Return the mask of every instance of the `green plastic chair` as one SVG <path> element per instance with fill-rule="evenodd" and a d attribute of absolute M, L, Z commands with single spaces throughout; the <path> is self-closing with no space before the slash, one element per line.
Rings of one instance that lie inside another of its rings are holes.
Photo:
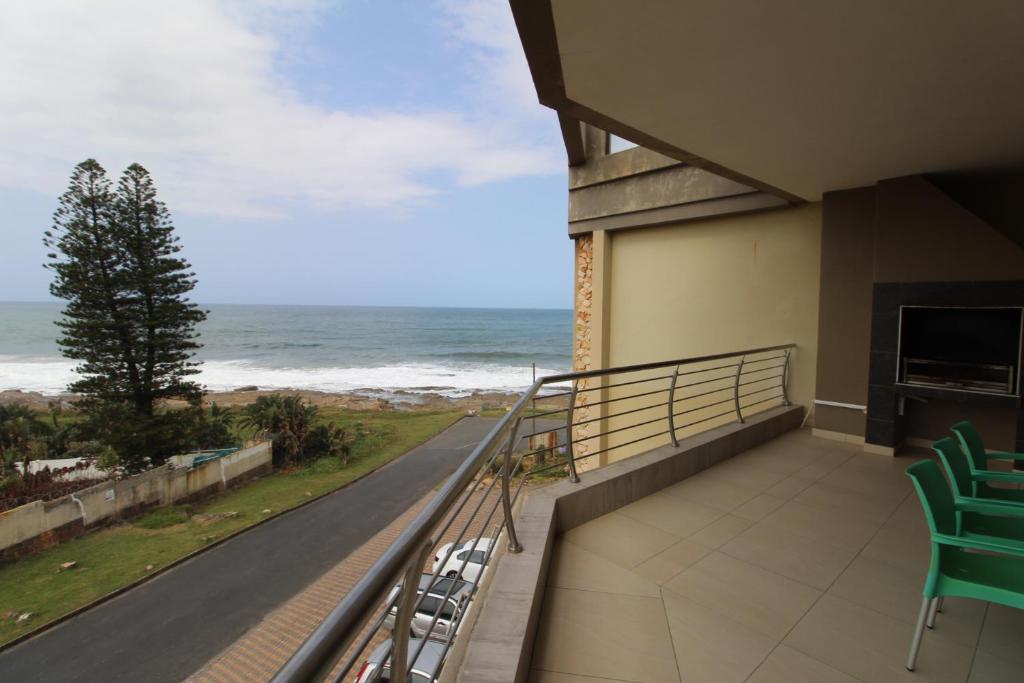
<path fill-rule="evenodd" d="M 1024 522 L 1013 517 L 1015 509 L 1024 511 L 1024 502 L 1008 500 L 978 498 L 974 497 L 975 483 L 968 462 L 968 457 L 952 439 L 947 437 L 936 441 L 932 447 L 943 464 L 950 482 L 955 503 L 984 503 L 990 506 L 1009 508 L 1006 516 L 980 515 L 976 513 L 957 511 L 957 534 L 966 531 L 979 534 L 1004 537 L 1024 541 Z"/>
<path fill-rule="evenodd" d="M 963 597 L 997 603 L 1024 610 L 1024 543 L 1015 540 L 964 532 L 957 534 L 957 513 L 965 512 L 1003 516 L 1011 514 L 1024 520 L 1024 512 L 1017 511 L 1015 506 L 993 504 L 987 501 L 957 503 L 936 462 L 924 459 L 906 469 L 918 495 L 930 530 L 931 546 L 931 560 L 923 591 L 923 600 L 906 667 L 910 671 L 914 670 L 925 627 L 933 620 L 939 600 L 947 596 Z"/>
<path fill-rule="evenodd" d="M 971 472 L 975 497 L 1024 502 L 1024 490 L 1020 489 L 990 486 L 988 482 L 999 482 L 1019 485 L 1024 484 L 1024 473 L 1016 472 L 995 471 L 988 469 L 988 461 L 993 460 L 1011 461 L 1024 460 L 1024 454 L 996 451 L 987 451 L 979 434 L 970 422 L 963 421 L 953 425 L 951 429 L 956 436 L 967 459 Z"/>

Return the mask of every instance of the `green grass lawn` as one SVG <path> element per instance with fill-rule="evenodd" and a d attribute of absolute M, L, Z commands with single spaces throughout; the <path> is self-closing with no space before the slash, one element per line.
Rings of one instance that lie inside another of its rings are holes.
<path fill-rule="evenodd" d="M 340 427 L 360 422 L 369 435 L 354 446 L 349 465 L 342 467 L 337 460 L 324 458 L 304 468 L 273 474 L 217 495 L 194 506 L 173 506 L 156 510 L 137 519 L 92 533 L 29 557 L 0 566 L 0 645 L 13 639 L 156 570 L 227 535 L 342 486 L 396 458 L 451 425 L 462 413 L 458 411 L 428 412 L 358 412 L 335 408 L 321 408 L 318 421 L 333 421 Z M 32 613 L 30 618 L 19 623 L 4 613 Z M 76 561 L 74 569 L 60 571 L 61 563 Z"/>

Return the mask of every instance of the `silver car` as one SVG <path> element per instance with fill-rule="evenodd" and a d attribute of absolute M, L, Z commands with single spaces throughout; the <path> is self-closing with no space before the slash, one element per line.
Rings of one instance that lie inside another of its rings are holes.
<path fill-rule="evenodd" d="M 416 638 L 410 638 L 408 645 L 408 660 L 411 664 L 422 642 L 423 650 L 415 660 L 409 680 L 415 683 L 437 683 L 445 651 L 444 645 L 438 642 Z M 390 679 L 392 641 L 387 641 L 374 650 L 362 666 L 355 679 L 356 683 L 388 683 Z"/>
<path fill-rule="evenodd" d="M 418 606 L 414 614 L 410 627 L 411 633 L 414 637 L 445 641 L 456 630 L 473 587 L 472 583 L 457 578 L 440 577 L 431 584 L 432 574 L 425 573 L 420 576 L 417 597 Z M 384 626 L 393 631 L 398 607 L 394 606 L 385 618 Z M 399 590 L 397 585 L 389 594 L 387 604 L 393 602 Z"/>

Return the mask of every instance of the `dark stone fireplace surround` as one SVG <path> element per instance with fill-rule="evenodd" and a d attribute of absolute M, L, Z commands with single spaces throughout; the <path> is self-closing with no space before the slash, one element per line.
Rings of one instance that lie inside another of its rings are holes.
<path fill-rule="evenodd" d="M 960 402 L 974 406 L 995 405 L 1016 407 L 1016 452 L 1024 452 L 1024 412 L 1018 397 L 988 395 L 940 388 L 918 387 L 896 387 L 895 382 L 898 361 L 899 313 L 900 305 L 935 306 L 974 306 L 1005 307 L 1024 306 L 1024 280 L 1023 281 L 879 283 L 874 284 L 870 353 L 868 406 L 865 439 L 867 443 L 890 448 L 898 447 L 907 436 L 904 420 L 899 413 L 901 395 Z"/>

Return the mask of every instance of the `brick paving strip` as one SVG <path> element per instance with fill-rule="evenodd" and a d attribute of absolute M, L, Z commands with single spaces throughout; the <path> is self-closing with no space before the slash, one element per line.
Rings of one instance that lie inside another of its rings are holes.
<path fill-rule="evenodd" d="M 276 609 L 197 672 L 187 679 L 188 683 L 250 683 L 269 680 L 364 574 L 423 508 L 436 492 L 432 491 L 367 542 L 282 606 Z M 453 540 L 485 494 L 482 488 L 475 492 L 444 536 L 445 542 Z M 498 503 L 498 490 L 490 493 L 478 519 L 474 519 L 466 534 L 467 541 L 477 534 L 493 503 Z M 385 639 L 383 628 L 363 652 L 366 656 Z M 490 529 L 501 519 L 499 510 L 491 520 Z M 353 670 L 358 671 L 359 662 Z"/>

